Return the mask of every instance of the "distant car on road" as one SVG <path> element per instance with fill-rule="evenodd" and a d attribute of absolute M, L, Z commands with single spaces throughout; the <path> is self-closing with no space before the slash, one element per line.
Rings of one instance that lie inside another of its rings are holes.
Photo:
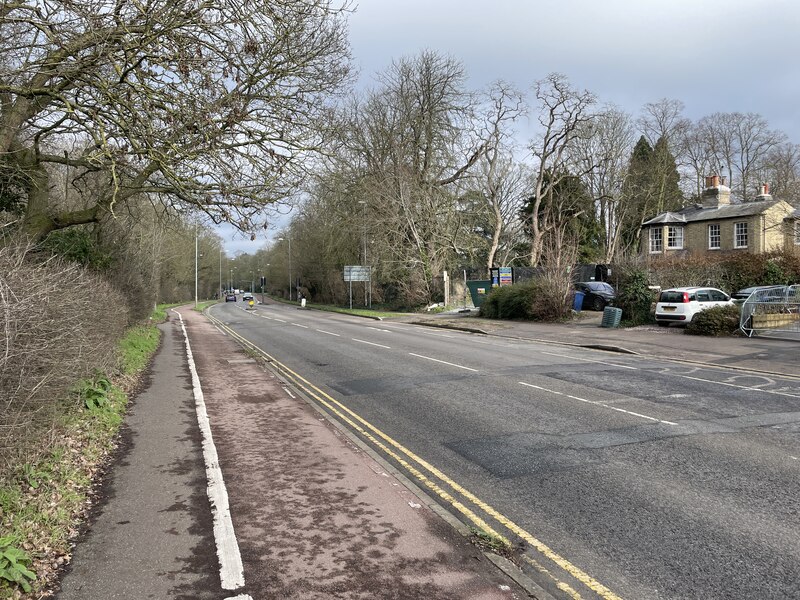
<path fill-rule="evenodd" d="M 674 322 L 685 324 L 690 322 L 696 313 L 715 306 L 735 305 L 726 293 L 716 288 L 698 287 L 669 288 L 661 292 L 656 306 L 655 315 L 656 322 L 660 326 L 666 326 Z"/>
<path fill-rule="evenodd" d="M 229 294 L 226 294 L 225 299 L 226 302 L 236 302 L 237 299 L 235 294 L 231 293 L 227 293 Z"/>
<path fill-rule="evenodd" d="M 254 300 L 252 293 L 247 292 L 243 294 L 242 299 L 244 302 L 248 302 Z"/>
<path fill-rule="evenodd" d="M 574 287 L 576 291 L 583 292 L 584 296 L 582 303 L 582 309 L 587 310 L 591 310 L 602 311 L 606 305 L 612 304 L 616 298 L 616 293 L 614 288 L 608 283 L 596 281 L 574 283 Z"/>

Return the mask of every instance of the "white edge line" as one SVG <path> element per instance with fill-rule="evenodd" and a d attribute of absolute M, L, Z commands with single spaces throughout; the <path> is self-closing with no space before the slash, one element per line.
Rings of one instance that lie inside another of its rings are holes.
<path fill-rule="evenodd" d="M 234 590 L 245 585 L 242 561 L 232 522 L 227 492 L 213 439 L 203 394 L 188 336 L 182 316 L 179 312 L 171 309 L 178 315 L 185 340 L 186 354 L 191 375 L 198 422 L 202 437 L 202 444 L 208 484 L 207 491 L 211 506 L 213 521 L 213 528 L 220 568 L 221 587 L 226 590 Z"/>
<path fill-rule="evenodd" d="M 340 337 L 340 334 L 330 332 L 318 329 L 316 329 L 316 331 L 321 333 L 333 336 Z"/>
<path fill-rule="evenodd" d="M 478 372 L 478 370 L 476 369 L 460 365 L 437 359 L 430 357 L 409 352 L 409 355 L 444 364 L 466 370 L 474 372 Z"/>
<path fill-rule="evenodd" d="M 355 338 L 350 338 L 354 341 L 379 347 L 387 349 L 391 349 L 391 347 L 384 345 L 367 341 Z"/>

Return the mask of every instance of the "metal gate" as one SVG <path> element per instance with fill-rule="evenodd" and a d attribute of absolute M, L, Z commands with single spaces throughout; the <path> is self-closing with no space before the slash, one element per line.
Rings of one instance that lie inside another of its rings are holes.
<path fill-rule="evenodd" d="M 755 290 L 745 301 L 742 305 L 740 319 L 740 328 L 749 337 L 755 334 L 770 332 L 793 333 L 800 334 L 800 285 L 792 285 L 790 286 L 770 286 Z"/>

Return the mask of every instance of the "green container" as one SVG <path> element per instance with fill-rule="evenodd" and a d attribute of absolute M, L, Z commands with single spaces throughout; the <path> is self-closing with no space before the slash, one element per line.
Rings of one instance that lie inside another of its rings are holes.
<path fill-rule="evenodd" d="M 622 315 L 622 309 L 614 307 L 605 307 L 603 313 L 601 324 L 602 327 L 615 328 L 619 326 Z"/>
<path fill-rule="evenodd" d="M 466 282 L 470 293 L 473 304 L 475 307 L 479 308 L 491 291 L 491 280 L 474 280 Z"/>

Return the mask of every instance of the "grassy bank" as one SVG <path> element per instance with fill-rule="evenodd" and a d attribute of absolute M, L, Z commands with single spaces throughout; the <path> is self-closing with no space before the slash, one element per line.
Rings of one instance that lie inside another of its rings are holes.
<path fill-rule="evenodd" d="M 159 343 L 160 333 L 155 324 L 130 328 L 118 345 L 119 364 L 118 372 L 112 374 L 96 373 L 91 377 L 76 382 L 68 396 L 61 401 L 58 420 L 49 440 L 42 440 L 48 449 L 34 460 L 17 466 L 10 475 L 0 480 L 0 567 L 0 598 L 38 598 L 54 582 L 59 568 L 70 559 L 71 545 L 88 508 L 93 482 L 102 470 L 116 444 L 117 435 L 128 405 L 128 393 L 133 389 L 137 377 L 147 366 Z M 165 306 L 151 316 L 152 324 L 166 318 Z"/>

